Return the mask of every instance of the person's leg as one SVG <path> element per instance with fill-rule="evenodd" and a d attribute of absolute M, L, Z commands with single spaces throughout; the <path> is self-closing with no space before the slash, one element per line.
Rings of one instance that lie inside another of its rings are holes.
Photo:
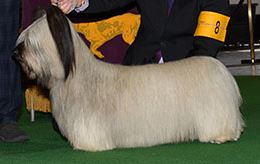
<path fill-rule="evenodd" d="M 21 107 L 22 99 L 22 93 L 20 79 L 20 71 L 19 66 L 12 58 L 12 51 L 15 45 L 18 33 L 19 27 L 19 0 L 1 0 L 0 3 L 0 141 L 7 141 L 11 142 L 28 140 L 28 136 L 22 131 L 18 127 L 16 123 L 16 119 L 17 111 Z"/>

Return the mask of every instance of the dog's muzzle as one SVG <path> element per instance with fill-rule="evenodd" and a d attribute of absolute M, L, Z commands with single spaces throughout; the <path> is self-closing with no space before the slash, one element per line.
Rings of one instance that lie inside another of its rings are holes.
<path fill-rule="evenodd" d="M 12 58 L 17 61 L 20 62 L 22 62 L 22 55 L 24 48 L 24 43 L 23 42 L 19 44 L 13 49 L 12 53 L 13 52 Z"/>

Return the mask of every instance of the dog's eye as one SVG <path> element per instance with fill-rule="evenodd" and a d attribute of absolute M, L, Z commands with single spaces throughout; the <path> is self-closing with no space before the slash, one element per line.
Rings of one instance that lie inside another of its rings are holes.
<path fill-rule="evenodd" d="M 24 42 L 19 43 L 17 46 L 16 46 L 14 50 L 18 52 L 19 53 L 21 53 L 24 49 Z"/>

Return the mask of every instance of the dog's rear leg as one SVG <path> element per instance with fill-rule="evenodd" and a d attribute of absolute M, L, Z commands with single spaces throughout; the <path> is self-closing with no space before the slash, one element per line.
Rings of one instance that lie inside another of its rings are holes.
<path fill-rule="evenodd" d="M 199 140 L 202 142 L 207 142 L 220 144 L 229 141 L 236 141 L 239 139 L 240 135 L 243 130 L 243 125 L 240 123 L 235 123 L 237 124 L 232 126 L 231 127 L 232 123 L 226 123 L 224 124 L 223 122 L 218 124 L 217 123 L 213 124 L 209 125 L 211 124 L 204 125 L 199 132 L 198 137 L 199 135 Z M 217 125 L 223 125 L 221 126 L 216 126 Z M 214 125 L 216 125 L 215 126 L 211 126 Z"/>

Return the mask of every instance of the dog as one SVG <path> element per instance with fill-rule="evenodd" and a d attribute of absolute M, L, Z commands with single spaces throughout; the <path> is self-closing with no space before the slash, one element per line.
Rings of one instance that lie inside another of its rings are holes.
<path fill-rule="evenodd" d="M 95 58 L 73 27 L 73 25 L 57 7 L 51 6 L 44 14 L 21 33 L 17 41 L 16 53 L 15 57 L 20 63 L 29 78 L 36 79 L 42 85 L 49 89 L 53 115 L 61 132 L 68 140 L 75 149 L 95 152 L 120 148 L 147 147 L 162 144 L 184 142 L 196 140 L 208 143 L 221 143 L 238 140 L 245 125 L 239 108 L 242 100 L 238 86 L 233 77 L 224 65 L 215 58 L 203 56 L 192 57 L 172 62 L 167 62 L 163 64 L 150 64 L 139 66 L 128 66 L 106 63 Z"/>
<path fill-rule="evenodd" d="M 126 13 L 124 14 L 112 17 L 107 19 L 94 22 L 93 22 L 74 24 L 75 29 L 80 32 L 83 33 L 86 38 L 90 43 L 90 49 L 94 55 L 95 55 L 99 58 L 104 58 L 104 55 L 97 49 L 99 48 L 105 43 L 110 40 L 119 35 L 122 35 L 122 39 L 128 44 L 132 44 L 135 38 L 140 25 L 140 15 L 130 13 Z"/>

